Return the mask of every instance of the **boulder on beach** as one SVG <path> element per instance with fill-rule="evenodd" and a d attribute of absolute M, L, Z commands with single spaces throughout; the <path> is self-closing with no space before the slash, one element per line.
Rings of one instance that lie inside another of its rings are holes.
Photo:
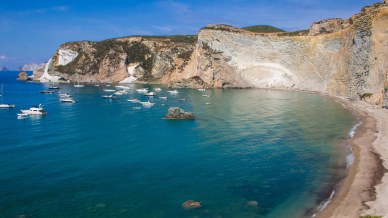
<path fill-rule="evenodd" d="M 172 119 L 187 120 L 191 120 L 195 119 L 195 117 L 193 113 L 189 112 L 185 112 L 182 108 L 178 107 L 170 107 L 168 110 L 167 114 L 163 117 L 166 119 Z"/>
<path fill-rule="evenodd" d="M 181 205 L 186 209 L 194 209 L 202 207 L 201 203 L 196 201 L 190 200 L 189 200 L 185 202 Z"/>

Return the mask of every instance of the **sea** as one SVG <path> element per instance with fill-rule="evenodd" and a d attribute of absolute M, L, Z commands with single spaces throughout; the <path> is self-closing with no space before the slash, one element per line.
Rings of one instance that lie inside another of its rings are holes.
<path fill-rule="evenodd" d="M 301 92 L 255 89 L 214 89 L 203 91 L 195 89 L 178 89 L 179 93 L 174 96 L 166 91 L 173 89 L 161 85 L 129 84 L 130 91 L 116 100 L 102 99 L 103 95 L 111 94 L 103 89 L 115 89 L 115 84 L 95 86 L 91 84 L 78 89 L 71 84 L 55 84 L 61 88 L 51 95 L 39 93 L 53 84 L 33 83 L 16 80 L 18 72 L 0 72 L 0 83 L 4 87 L 3 102 L 15 104 L 15 109 L 0 109 L 0 217 L 133 217 L 137 218 L 212 217 L 244 218 L 311 217 L 328 201 L 340 179 L 346 177 L 351 151 L 348 141 L 352 128 L 358 121 L 352 114 L 333 99 L 325 96 Z M 169 120 L 163 119 L 169 108 L 176 106 L 195 114 L 196 120 Z M 17 119 L 18 111 L 39 104 L 43 104 L 48 115 Z M 154 97 L 147 97 L 135 91 L 140 88 L 147 88 L 151 91 L 157 87 L 163 89 Z M 60 103 L 58 92 L 70 93 L 76 103 Z M 156 103 L 151 107 L 145 107 L 126 100 L 133 98 Z M 200 202 L 201 208 L 187 209 L 182 206 L 188 200 Z"/>

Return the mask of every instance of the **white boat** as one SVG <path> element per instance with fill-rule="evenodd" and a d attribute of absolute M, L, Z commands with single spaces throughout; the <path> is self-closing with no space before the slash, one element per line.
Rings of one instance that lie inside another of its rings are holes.
<path fill-rule="evenodd" d="M 48 113 L 44 110 L 42 103 L 41 105 L 40 103 L 38 107 L 34 106 L 30 108 L 27 110 L 21 110 L 22 115 L 23 114 L 32 115 L 44 115 Z"/>
<path fill-rule="evenodd" d="M 54 82 L 52 85 L 47 88 L 52 90 L 56 89 L 61 89 L 59 87 L 54 85 Z"/>
<path fill-rule="evenodd" d="M 156 96 L 156 93 L 154 92 L 147 92 L 149 93 L 145 93 L 144 96 Z"/>
<path fill-rule="evenodd" d="M 60 98 L 69 98 L 72 96 L 70 94 L 64 93 L 60 93 L 58 94 Z"/>
<path fill-rule="evenodd" d="M 13 108 L 16 106 L 13 104 L 9 104 L 3 103 L 4 94 L 3 93 L 3 84 L 2 86 L 1 98 L 2 100 L 1 101 L 0 108 L 4 108 L 2 109 L 9 108 Z"/>
<path fill-rule="evenodd" d="M 148 88 L 143 88 L 141 89 L 137 89 L 135 90 L 139 93 L 147 93 L 148 92 Z"/>
<path fill-rule="evenodd" d="M 156 103 L 152 103 L 149 101 L 145 102 L 138 102 L 141 104 L 145 107 L 150 107 L 154 105 Z"/>
<path fill-rule="evenodd" d="M 117 99 L 119 98 L 113 95 L 103 95 L 102 98 L 107 99 Z"/>
<path fill-rule="evenodd" d="M 72 98 L 68 97 L 69 98 L 60 98 L 60 101 L 64 103 L 75 103 L 75 102 Z"/>
<path fill-rule="evenodd" d="M 199 91 L 206 91 L 206 89 L 201 88 L 199 89 L 197 90 Z"/>
<path fill-rule="evenodd" d="M 97 87 L 101 86 L 98 84 L 93 85 L 96 87 Z"/>
<path fill-rule="evenodd" d="M 160 97 L 158 98 L 160 99 L 167 100 L 167 96 L 162 96 Z"/>
<path fill-rule="evenodd" d="M 127 99 L 127 101 L 134 103 L 138 103 L 141 101 L 137 99 Z"/>
<path fill-rule="evenodd" d="M 204 94 L 206 95 L 202 95 L 202 97 L 206 97 L 210 98 L 212 96 L 209 94 Z"/>
<path fill-rule="evenodd" d="M 18 113 L 17 115 L 17 119 L 24 119 L 28 117 L 30 115 L 28 114 L 22 113 Z"/>
<path fill-rule="evenodd" d="M 160 88 L 154 88 L 154 91 L 159 92 L 163 89 Z"/>
<path fill-rule="evenodd" d="M 129 87 L 125 86 L 117 85 L 119 86 L 115 86 L 115 88 L 120 89 L 127 90 L 131 89 Z"/>
<path fill-rule="evenodd" d="M 167 93 L 174 94 L 178 94 L 180 92 L 177 90 L 171 90 L 166 92 L 169 92 Z"/>
<path fill-rule="evenodd" d="M 207 102 L 204 104 L 209 105 L 212 103 Z"/>
<path fill-rule="evenodd" d="M 140 110 L 142 108 L 137 106 L 135 107 L 131 107 L 136 110 Z"/>
<path fill-rule="evenodd" d="M 108 92 L 116 92 L 116 90 L 114 89 L 103 89 L 103 91 Z"/>
<path fill-rule="evenodd" d="M 79 76 L 77 73 L 77 84 L 74 85 L 74 87 L 79 88 L 83 87 L 86 85 L 80 84 L 79 83 Z"/>
<path fill-rule="evenodd" d="M 125 90 L 122 90 L 118 91 L 112 94 L 117 95 L 122 95 L 127 94 L 129 93 Z"/>

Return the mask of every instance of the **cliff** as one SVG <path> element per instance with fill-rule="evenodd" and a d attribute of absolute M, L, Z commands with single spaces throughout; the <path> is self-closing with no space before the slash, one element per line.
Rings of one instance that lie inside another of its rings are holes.
<path fill-rule="evenodd" d="M 361 12 L 348 19 L 329 19 L 313 23 L 309 31 L 305 33 L 256 33 L 224 25 L 210 25 L 200 30 L 198 36 L 162 37 L 131 37 L 114 39 L 98 42 L 73 42 L 63 44 L 53 56 L 47 70 L 49 74 L 75 81 L 77 73 L 81 82 L 119 82 L 132 81 L 168 84 L 172 86 L 217 88 L 236 87 L 275 88 L 305 90 L 334 94 L 355 99 L 364 98 L 371 103 L 382 105 L 388 83 L 388 4 L 384 2 L 363 8 Z"/>

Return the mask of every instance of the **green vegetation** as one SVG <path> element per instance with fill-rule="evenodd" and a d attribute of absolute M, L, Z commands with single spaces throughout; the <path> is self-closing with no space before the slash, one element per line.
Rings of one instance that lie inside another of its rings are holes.
<path fill-rule="evenodd" d="M 272 26 L 266 25 L 254 25 L 256 26 L 251 26 L 240 28 L 242 29 L 257 33 L 271 33 L 280 32 L 284 32 L 286 31 Z"/>
<path fill-rule="evenodd" d="M 360 95 L 360 99 L 363 99 L 371 97 L 373 94 L 374 93 L 362 93 L 364 94 Z"/>
<path fill-rule="evenodd" d="M 126 64 L 135 63 L 139 63 L 141 67 L 145 70 L 146 73 L 145 76 L 149 76 L 151 75 L 151 71 L 153 67 L 153 55 L 150 50 L 147 46 L 140 42 L 132 42 L 130 45 L 123 48 L 127 55 L 127 57 L 125 61 Z"/>
<path fill-rule="evenodd" d="M 360 216 L 360 218 L 383 218 L 383 216 L 376 216 L 370 215 L 366 215 L 364 216 Z"/>
<path fill-rule="evenodd" d="M 219 25 L 207 26 L 201 29 L 201 30 L 204 29 L 213 30 L 217 30 L 229 32 L 239 33 L 240 31 L 239 29 L 234 27 L 230 25 L 222 24 Z"/>
<path fill-rule="evenodd" d="M 285 32 L 280 34 L 280 36 L 303 36 L 308 35 L 309 31 L 310 30 L 298 30 L 300 31 L 289 32 Z"/>

